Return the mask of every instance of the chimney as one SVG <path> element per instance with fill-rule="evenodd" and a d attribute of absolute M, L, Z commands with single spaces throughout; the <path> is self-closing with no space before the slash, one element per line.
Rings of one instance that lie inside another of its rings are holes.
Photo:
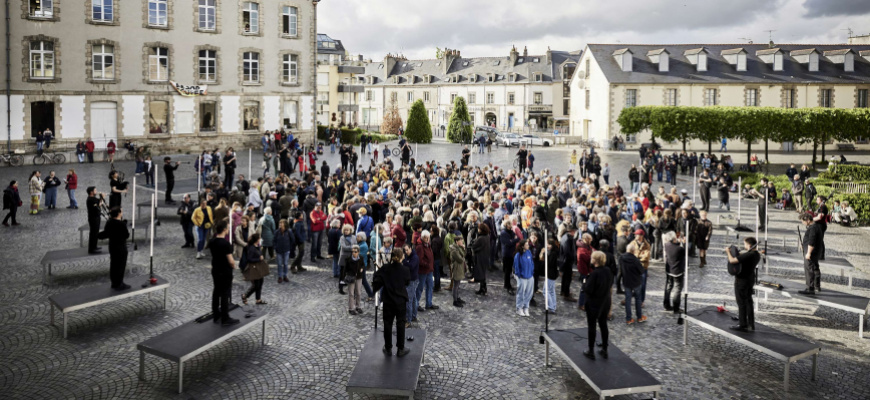
<path fill-rule="evenodd" d="M 397 62 L 396 57 L 389 53 L 384 60 L 384 77 L 383 75 L 384 82 L 387 82 L 392 70 Z"/>
<path fill-rule="evenodd" d="M 461 59 L 461 56 L 459 50 L 445 49 L 443 53 L 441 63 L 442 61 L 442 71 L 445 75 L 448 73 L 452 64 L 454 60 Z"/>
<path fill-rule="evenodd" d="M 549 46 L 548 47 L 546 54 L 546 62 L 547 64 L 551 64 L 552 62 L 552 52 Z"/>
<path fill-rule="evenodd" d="M 509 56 L 510 60 L 510 65 L 514 67 L 517 63 L 518 57 L 518 53 L 515 46 L 513 46 L 510 52 Z"/>
<path fill-rule="evenodd" d="M 528 53 L 527 46 L 524 46 L 523 58 L 524 57 L 528 57 Z"/>

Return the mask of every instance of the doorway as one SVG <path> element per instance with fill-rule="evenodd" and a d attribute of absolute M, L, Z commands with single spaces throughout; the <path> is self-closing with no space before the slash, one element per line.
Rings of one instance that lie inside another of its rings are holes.
<path fill-rule="evenodd" d="M 497 119 L 495 114 L 491 112 L 485 114 L 485 122 L 487 126 L 497 126 L 496 123 L 497 123 Z"/>
<path fill-rule="evenodd" d="M 48 128 L 53 134 L 57 134 L 55 127 L 55 103 L 48 101 L 37 101 L 31 103 L 31 137 L 35 139 L 37 132 L 43 132 Z"/>
<path fill-rule="evenodd" d="M 109 140 L 114 140 L 117 142 L 118 129 L 117 128 L 117 103 L 113 102 L 102 102 L 91 102 L 91 110 L 90 119 L 91 123 L 90 136 L 98 145 L 105 147 Z"/>

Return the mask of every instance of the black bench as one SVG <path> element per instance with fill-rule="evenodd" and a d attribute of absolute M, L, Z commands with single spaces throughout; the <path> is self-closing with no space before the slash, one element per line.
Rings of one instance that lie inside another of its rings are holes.
<path fill-rule="evenodd" d="M 137 283 L 128 289 L 119 291 L 111 288 L 108 284 L 86 287 L 72 291 L 55 295 L 49 297 L 51 309 L 50 325 L 54 326 L 55 308 L 62 313 L 63 321 L 63 337 L 67 339 L 67 314 L 71 312 L 136 296 L 146 294 L 156 291 L 163 290 L 163 307 L 165 311 L 167 290 L 170 285 L 164 278 L 154 275 L 158 282 L 143 287 L 137 284 L 150 278 L 146 276 L 126 277 L 128 282 Z"/>
<path fill-rule="evenodd" d="M 140 380 L 145 380 L 145 353 L 151 354 L 178 363 L 178 394 L 183 392 L 183 370 L 185 361 L 213 347 L 262 323 L 262 333 L 261 344 L 265 345 L 266 314 L 256 315 L 246 318 L 246 312 L 241 306 L 229 312 L 231 318 L 239 319 L 240 323 L 229 326 L 223 326 L 210 320 L 200 323 L 192 321 L 138 344 L 137 348 L 140 353 L 140 363 L 139 376 Z"/>
<path fill-rule="evenodd" d="M 401 396 L 413 400 L 419 377 L 421 368 L 425 360 L 426 331 L 421 329 L 406 329 L 406 337 L 414 337 L 414 341 L 405 340 L 405 347 L 411 351 L 403 357 L 391 356 L 386 356 L 382 351 L 384 344 L 383 332 L 374 329 L 365 344 L 346 386 L 349 399 L 353 399 L 353 393 Z"/>
<path fill-rule="evenodd" d="M 93 259 L 99 261 L 110 259 L 110 253 L 106 251 L 96 254 L 89 254 L 87 247 L 79 247 L 79 248 L 59 250 L 50 251 L 45 254 L 40 263 L 43 269 L 43 284 L 49 284 L 51 280 L 52 270 L 52 266 L 58 264 L 62 264 Z M 131 245 L 128 242 L 128 264 L 134 251 Z"/>
<path fill-rule="evenodd" d="M 758 277 L 759 282 L 764 282 L 783 285 L 783 289 L 777 289 L 771 286 L 762 284 L 756 284 L 754 289 L 764 292 L 764 301 L 768 301 L 768 297 L 769 293 L 777 292 L 786 297 L 823 306 L 834 308 L 859 315 L 859 328 L 858 332 L 859 338 L 863 338 L 864 319 L 868 317 L 868 306 L 870 306 L 870 298 L 860 296 L 836 291 L 825 289 L 812 295 L 805 295 L 797 292 L 805 286 L 799 283 L 769 276 L 762 275 Z"/>
<path fill-rule="evenodd" d="M 729 329 L 735 322 L 731 319 L 735 314 L 728 312 L 719 313 L 716 306 L 709 306 L 687 312 L 684 326 L 684 345 L 688 343 L 689 321 L 714 333 L 725 337 L 775 358 L 785 363 L 784 374 L 784 390 L 788 392 L 790 369 L 790 364 L 804 358 L 812 356 L 812 380 L 816 379 L 818 353 L 822 350 L 820 345 L 798 338 L 756 322 L 754 332 L 742 332 Z"/>
<path fill-rule="evenodd" d="M 544 333 L 545 343 L 545 366 L 549 367 L 549 351 L 551 346 L 599 395 L 601 400 L 607 397 L 628 394 L 650 392 L 654 393 L 653 398 L 657 397 L 658 392 L 662 390 L 662 384 L 628 356 L 611 343 L 608 347 L 608 359 L 598 358 L 594 361 L 586 357 L 581 353 L 587 348 L 587 328 L 579 328 L 578 329 L 550 330 Z"/>
<path fill-rule="evenodd" d="M 165 200 L 161 199 L 157 201 L 155 208 L 155 213 L 161 209 L 170 209 L 176 211 L 181 205 L 181 199 L 175 200 L 175 204 L 166 203 Z M 149 200 L 144 201 L 136 203 L 136 211 L 137 215 L 143 215 L 141 209 L 144 208 L 148 211 L 153 203 Z M 191 203 L 194 207 L 198 205 L 193 202 Z M 177 215 L 174 211 L 171 215 Z M 149 217 L 150 220 L 150 214 Z"/>
<path fill-rule="evenodd" d="M 838 273 L 842 277 L 848 277 L 848 288 L 852 289 L 853 278 L 856 268 L 846 258 L 830 257 L 826 257 L 825 259 L 819 261 L 820 271 L 827 273 L 831 272 Z M 805 262 L 799 253 L 790 257 L 777 255 L 768 255 L 767 260 L 774 261 L 803 264 Z"/>
<path fill-rule="evenodd" d="M 141 227 L 139 231 L 145 231 L 145 238 L 148 239 L 150 238 L 150 216 L 148 220 L 137 221 L 137 225 Z M 90 231 L 90 227 L 89 223 L 85 223 L 78 228 L 80 243 L 80 247 L 85 247 L 84 238 L 84 234 Z M 100 230 L 103 230 L 105 226 L 105 220 L 101 220 L 100 226 Z M 128 222 L 127 226 L 129 230 L 133 226 Z M 155 231 L 159 225 L 160 224 L 155 224 Z M 104 239 L 98 239 L 101 240 L 106 240 Z M 138 215 L 138 209 L 137 212 Z"/>
<path fill-rule="evenodd" d="M 838 150 L 843 151 L 855 151 L 856 149 L 854 145 L 855 144 L 847 143 L 839 143 L 836 145 Z"/>

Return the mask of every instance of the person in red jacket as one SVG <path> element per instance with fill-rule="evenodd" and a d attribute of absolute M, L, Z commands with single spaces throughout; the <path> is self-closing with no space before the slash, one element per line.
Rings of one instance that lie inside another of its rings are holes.
<path fill-rule="evenodd" d="M 93 154 L 95 149 L 95 145 L 91 138 L 89 138 L 86 143 L 85 145 L 87 153 L 88 161 L 89 163 L 93 163 Z"/>
<path fill-rule="evenodd" d="M 114 161 L 114 157 L 116 150 L 116 145 L 113 140 L 110 139 L 109 143 L 107 145 L 107 152 L 108 158 L 107 162 L 113 163 L 112 162 Z"/>
<path fill-rule="evenodd" d="M 593 250 L 591 246 L 592 238 L 591 234 L 585 233 L 577 242 L 577 268 L 580 278 L 581 283 L 585 281 L 592 269 L 591 264 L 591 257 Z M 582 291 L 578 300 L 578 308 L 585 309 L 585 295 Z"/>
<path fill-rule="evenodd" d="M 403 227 L 403 218 L 400 214 L 394 217 L 394 223 L 391 229 L 391 234 L 396 248 L 400 248 L 404 247 L 405 242 L 407 238 L 406 233 Z"/>
<path fill-rule="evenodd" d="M 66 187 L 68 194 L 70 205 L 66 208 L 73 209 L 79 209 L 77 202 L 75 198 L 75 191 L 77 188 L 77 176 L 74 169 L 70 168 L 68 172 L 66 179 Z"/>
<path fill-rule="evenodd" d="M 312 241 L 310 258 L 312 262 L 316 262 L 316 259 L 325 259 L 322 255 L 322 238 L 328 217 L 322 210 L 322 202 L 317 202 L 314 209 L 310 213 L 309 215 L 311 223 L 311 239 Z"/>
<path fill-rule="evenodd" d="M 431 244 L 431 234 L 427 229 L 420 233 L 419 238 L 415 243 L 415 248 L 419 261 L 417 295 L 418 301 L 425 290 L 425 308 L 417 305 L 418 311 L 433 310 L 440 308 L 432 304 L 432 297 L 434 281 L 434 274 L 435 262 L 434 253 Z"/>

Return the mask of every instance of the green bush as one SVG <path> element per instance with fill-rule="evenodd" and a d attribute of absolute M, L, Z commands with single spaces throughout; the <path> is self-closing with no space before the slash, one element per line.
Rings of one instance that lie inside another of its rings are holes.
<path fill-rule="evenodd" d="M 447 128 L 447 139 L 452 143 L 470 143 L 472 136 L 472 128 L 469 114 L 465 100 L 462 96 L 457 96 L 454 100 L 453 111 L 450 116 Z"/>
<path fill-rule="evenodd" d="M 414 103 L 411 108 L 409 113 L 405 135 L 408 141 L 412 143 L 430 143 L 432 138 L 432 130 L 425 106 L 422 100 L 418 99 Z"/>
<path fill-rule="evenodd" d="M 360 135 L 366 132 L 360 128 L 353 129 L 345 128 L 341 128 L 341 144 L 351 144 L 355 145 L 359 144 L 359 139 Z M 398 139 L 396 135 L 375 134 L 371 133 L 372 139 L 381 143 Z M 328 142 L 329 138 L 327 134 L 327 127 L 320 125 L 317 130 L 318 134 L 318 140 Z"/>
<path fill-rule="evenodd" d="M 870 166 L 832 163 L 825 174 L 827 176 L 835 177 L 842 181 L 870 181 Z"/>

